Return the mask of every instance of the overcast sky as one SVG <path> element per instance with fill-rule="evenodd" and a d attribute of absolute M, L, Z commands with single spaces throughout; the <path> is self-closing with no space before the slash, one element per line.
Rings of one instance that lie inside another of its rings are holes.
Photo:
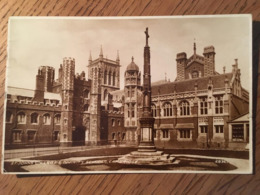
<path fill-rule="evenodd" d="M 164 79 L 167 72 L 167 78 L 173 81 L 176 77 L 176 54 L 182 52 L 186 52 L 189 58 L 193 53 L 193 43 L 196 38 L 197 54 L 203 55 L 203 48 L 212 44 L 215 48 L 216 56 L 215 60 L 216 64 L 216 71 L 223 73 L 223 66 L 226 66 L 226 72 L 230 72 L 234 63 L 234 59 L 238 57 L 238 65 L 241 70 L 242 86 L 249 90 L 250 83 L 249 74 L 251 63 L 251 42 L 250 18 L 245 16 L 225 17 L 213 17 L 195 18 L 189 17 L 179 18 L 121 19 L 109 18 L 105 19 L 73 18 L 66 19 L 62 18 L 46 18 L 15 17 L 9 20 L 9 40 L 8 45 L 9 49 L 8 62 L 8 86 L 13 86 L 32 89 L 35 89 L 35 77 L 39 66 L 47 65 L 55 67 L 57 79 L 58 68 L 64 57 L 71 57 L 75 58 L 76 64 L 76 72 L 88 72 L 87 68 L 90 50 L 91 51 L 93 60 L 99 57 L 100 47 L 102 44 L 104 56 L 115 61 L 117 50 L 119 50 L 121 66 L 121 82 L 120 87 L 123 88 L 124 84 L 123 76 L 127 65 L 131 62 L 131 57 L 134 56 L 134 60 L 143 73 L 143 49 L 145 45 L 145 28 L 149 27 L 149 44 L 151 51 L 151 66 L 152 82 Z"/>

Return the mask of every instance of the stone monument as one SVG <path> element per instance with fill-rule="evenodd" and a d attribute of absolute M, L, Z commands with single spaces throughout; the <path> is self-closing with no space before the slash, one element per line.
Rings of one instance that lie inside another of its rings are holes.
<path fill-rule="evenodd" d="M 141 118 L 139 119 L 140 123 L 141 131 L 141 139 L 137 151 L 132 152 L 118 159 L 118 163 L 131 164 L 138 164 L 157 165 L 172 164 L 175 158 L 167 154 L 165 154 L 161 151 L 157 151 L 157 150 L 154 144 L 154 133 L 153 135 L 154 127 L 154 122 L 155 120 L 152 115 L 151 108 L 151 84 L 150 61 L 150 48 L 148 42 L 149 36 L 147 27 L 145 32 L 146 38 L 146 44 L 144 48 L 144 62 L 143 85 L 143 110 Z"/>

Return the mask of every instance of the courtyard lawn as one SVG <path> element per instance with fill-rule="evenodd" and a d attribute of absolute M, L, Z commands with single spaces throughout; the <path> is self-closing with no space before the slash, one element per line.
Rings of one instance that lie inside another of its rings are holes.
<path fill-rule="evenodd" d="M 165 153 L 175 157 L 175 160 L 173 164 L 161 165 L 149 165 L 127 164 L 121 164 L 116 161 L 121 156 L 137 150 L 135 147 L 114 147 L 112 148 L 96 148 L 88 149 L 85 151 L 47 155 L 35 157 L 8 160 L 5 162 L 4 167 L 6 172 L 38 172 L 38 170 L 42 172 L 46 171 L 55 172 L 55 169 L 60 170 L 64 170 L 64 172 L 73 172 L 84 171 L 88 172 L 93 171 L 143 171 L 167 170 L 180 171 L 232 171 L 249 168 L 249 162 L 248 158 L 249 154 L 248 151 L 235 151 L 221 150 L 183 149 L 168 149 L 163 150 Z M 22 161 L 20 166 L 11 162 L 19 162 Z"/>

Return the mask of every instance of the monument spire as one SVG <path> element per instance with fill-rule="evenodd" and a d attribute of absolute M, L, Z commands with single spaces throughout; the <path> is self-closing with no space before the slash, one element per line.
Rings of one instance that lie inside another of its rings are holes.
<path fill-rule="evenodd" d="M 149 36 L 147 27 L 145 33 L 146 37 L 146 44 L 144 48 L 144 62 L 143 85 L 143 89 L 142 93 L 143 103 L 143 112 L 139 120 L 140 124 L 140 141 L 138 147 L 138 151 L 134 151 L 118 159 L 118 163 L 131 164 L 162 164 L 160 165 L 172 163 L 175 157 L 170 157 L 170 155 L 165 154 L 161 151 L 157 151 L 154 142 L 154 125 L 155 119 L 152 114 L 151 109 L 151 86 L 150 63 L 150 48 L 148 45 L 148 40 Z"/>
<path fill-rule="evenodd" d="M 148 44 L 148 40 L 149 36 L 148 32 L 148 28 L 147 27 L 145 32 L 146 38 L 146 44 L 144 48 L 144 62 L 143 83 L 143 112 L 141 118 L 140 117 L 141 136 L 140 145 L 139 143 L 138 151 L 156 151 L 156 149 L 154 145 L 153 130 L 154 132 L 154 122 L 155 120 L 152 115 L 151 108 L 151 85 L 150 64 L 150 48 Z"/>
<path fill-rule="evenodd" d="M 143 101 L 143 116 L 145 117 L 152 116 L 151 111 L 151 83 L 150 66 L 150 48 L 148 44 L 148 40 L 149 36 L 148 32 L 148 28 L 147 27 L 145 32 L 146 38 L 146 45 L 144 48 L 144 65 L 143 82 L 143 92 L 144 96 Z"/>

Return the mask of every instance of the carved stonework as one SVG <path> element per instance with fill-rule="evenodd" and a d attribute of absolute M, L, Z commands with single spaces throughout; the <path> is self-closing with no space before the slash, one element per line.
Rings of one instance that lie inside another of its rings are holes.
<path fill-rule="evenodd" d="M 200 117 L 199 119 L 198 117 L 198 122 L 201 123 L 208 123 L 208 118 L 206 117 Z"/>

